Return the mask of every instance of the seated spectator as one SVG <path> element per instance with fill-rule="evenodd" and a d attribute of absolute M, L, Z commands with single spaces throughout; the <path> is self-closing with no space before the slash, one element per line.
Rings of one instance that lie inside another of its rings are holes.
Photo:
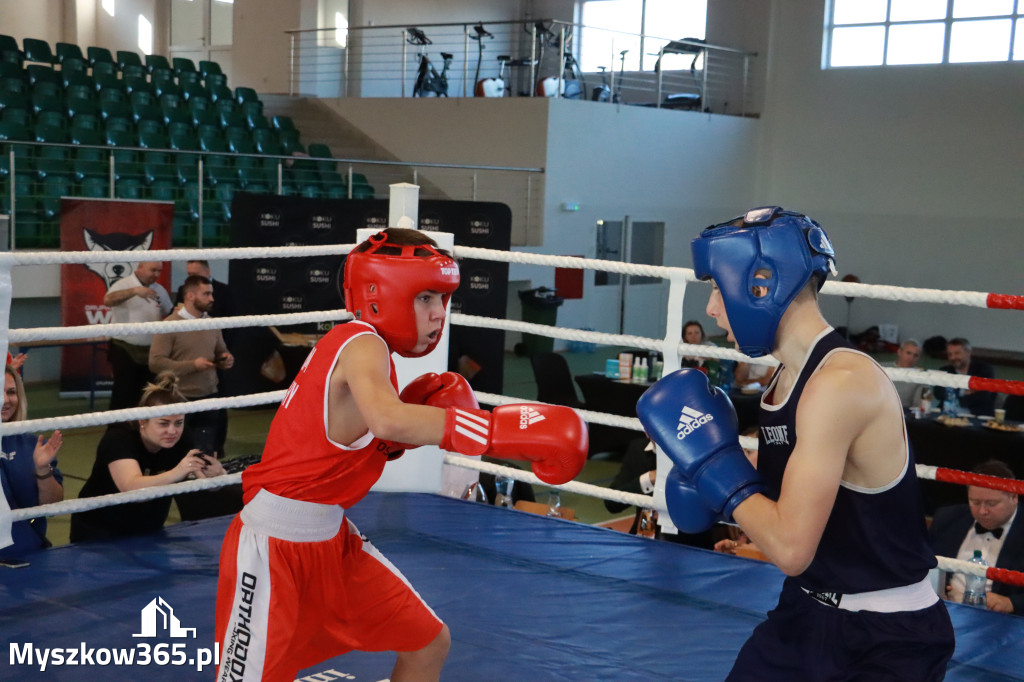
<path fill-rule="evenodd" d="M 174 483 L 193 478 L 207 478 L 224 474 L 224 469 L 217 459 L 192 448 L 191 437 L 184 430 L 184 413 L 140 420 L 131 423 L 111 425 L 101 439 L 92 471 L 79 496 L 85 498 Z M 114 538 L 127 535 L 153 532 L 163 527 L 170 509 L 171 497 L 164 497 L 153 500 L 101 508 L 72 515 L 70 539 L 74 542 Z M 145 390 L 138 406 L 149 407 L 187 402 L 178 389 L 178 379 L 172 372 L 163 372 Z"/>
<path fill-rule="evenodd" d="M 969 340 L 959 337 L 949 340 L 946 347 L 946 356 L 949 364 L 941 367 L 940 371 L 956 374 L 987 378 L 995 378 L 994 370 L 992 366 L 984 362 L 972 359 L 972 349 Z M 960 406 L 969 410 L 974 416 L 994 414 L 996 394 L 988 391 L 979 391 L 968 389 L 955 389 L 938 386 L 934 388 L 934 396 L 940 405 L 945 401 L 948 391 L 955 391 Z"/>
<path fill-rule="evenodd" d="M 0 454 L 0 484 L 10 509 L 27 508 L 60 501 L 64 499 L 63 476 L 57 466 L 57 456 L 62 444 L 62 433 L 57 429 L 48 440 L 30 433 L 3 436 L 2 442 L 3 450 Z M 24 553 L 51 546 L 46 537 L 46 518 L 37 518 L 12 524 L 13 544 L 0 550 L 0 558 L 20 558 Z M 27 408 L 24 386 L 15 366 L 9 363 L 5 368 L 3 405 L 0 409 L 0 420 L 4 423 L 22 421 L 26 418 Z"/>
<path fill-rule="evenodd" d="M 970 559 L 976 550 L 980 550 L 989 566 L 1018 571 L 1024 570 L 1024 519 L 1020 513 L 1018 495 L 976 486 L 968 486 L 967 491 L 968 504 L 954 505 L 938 508 L 929 529 L 930 542 L 937 555 L 965 560 Z M 1024 587 L 989 580 L 986 587 L 987 609 L 1005 613 L 1024 614 Z M 1004 463 L 994 459 L 974 467 L 971 473 L 1014 479 L 1014 472 Z M 964 573 L 953 573 L 940 589 L 951 601 L 962 602 L 965 585 Z"/>
<path fill-rule="evenodd" d="M 897 356 L 894 367 L 909 369 L 916 367 L 921 354 L 921 345 L 914 339 L 906 339 L 900 345 L 897 351 Z M 926 388 L 924 384 L 902 381 L 893 381 L 904 408 L 916 407 L 921 402 L 921 398 Z"/>
<path fill-rule="evenodd" d="M 774 368 L 769 366 L 752 364 L 743 362 L 737 362 L 734 372 L 734 387 L 737 389 L 752 389 L 763 391 L 769 384 L 774 374 Z"/>

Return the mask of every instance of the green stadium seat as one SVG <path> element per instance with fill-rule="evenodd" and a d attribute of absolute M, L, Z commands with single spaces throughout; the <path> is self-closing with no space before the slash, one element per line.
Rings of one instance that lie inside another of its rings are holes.
<path fill-rule="evenodd" d="M 245 123 L 251 130 L 259 128 L 272 129 L 269 121 L 264 115 L 257 113 L 250 113 L 245 115 Z"/>
<path fill-rule="evenodd" d="M 119 67 L 123 72 L 127 66 L 138 67 L 145 69 L 143 62 L 138 53 L 132 51 L 122 50 L 118 50 L 116 53 L 116 59 Z"/>
<path fill-rule="evenodd" d="M 174 71 L 180 75 L 186 73 L 193 73 L 199 75 L 199 73 L 192 59 L 181 57 L 174 57 L 172 60 L 172 64 Z"/>
<path fill-rule="evenodd" d="M 204 83 L 209 90 L 215 87 L 220 88 L 225 88 L 230 92 L 230 96 L 234 98 L 234 94 L 227 85 L 227 76 L 221 73 L 219 74 L 210 73 L 204 77 Z"/>
<path fill-rule="evenodd" d="M 31 123 L 33 117 L 30 109 L 13 107 L 4 107 L 0 112 L 0 120 L 7 121 L 19 125 L 28 127 Z"/>
<path fill-rule="evenodd" d="M 105 88 L 113 88 L 123 90 L 124 87 L 119 77 L 119 73 L 117 65 L 112 62 L 96 62 L 92 68 L 92 73 L 95 89 L 99 91 Z"/>
<path fill-rule="evenodd" d="M 60 72 L 62 84 L 66 88 L 72 85 L 82 84 L 93 87 L 93 80 L 89 74 L 89 67 L 87 62 L 83 59 L 72 58 L 68 57 L 64 62 Z"/>
<path fill-rule="evenodd" d="M 95 175 L 91 175 L 82 179 L 79 185 L 78 192 L 80 196 L 90 198 L 107 198 L 109 194 L 107 177 Z"/>
<path fill-rule="evenodd" d="M 130 98 L 131 106 L 133 117 L 137 124 L 142 120 L 158 121 L 163 122 L 163 114 L 155 96 L 150 92 L 142 90 L 136 90 L 131 93 Z"/>
<path fill-rule="evenodd" d="M 202 99 L 210 101 L 210 92 L 200 83 L 191 83 L 187 82 L 184 84 L 179 84 L 182 94 L 186 100 L 197 99 Z"/>
<path fill-rule="evenodd" d="M 123 199 L 138 200 L 144 198 L 143 183 L 138 178 L 130 177 L 119 178 L 115 183 L 115 197 Z"/>
<path fill-rule="evenodd" d="M 117 65 L 109 49 L 101 47 L 89 46 L 91 47 L 87 47 L 86 53 L 89 63 L 93 66 L 95 74 L 96 65 L 104 63 Z"/>
<path fill-rule="evenodd" d="M 72 118 L 80 114 L 90 114 L 94 115 L 99 113 L 99 107 L 94 97 L 94 92 L 88 85 L 71 85 L 65 91 L 65 107 L 69 116 Z"/>
<path fill-rule="evenodd" d="M 81 49 L 77 44 L 62 42 L 55 43 L 55 51 L 56 61 L 63 66 L 67 59 L 76 59 L 85 62 L 86 58 Z"/>
<path fill-rule="evenodd" d="M 14 78 L 22 81 L 27 80 L 27 74 L 22 66 L 15 62 L 0 60 L 0 79 L 10 78 Z"/>
<path fill-rule="evenodd" d="M 146 92 L 155 97 L 155 87 L 147 80 L 145 76 L 139 76 L 131 75 L 122 77 L 122 83 L 125 93 L 130 96 L 133 92 Z"/>
<path fill-rule="evenodd" d="M 173 187 L 177 185 L 177 171 L 175 162 L 170 152 L 159 150 L 150 150 L 142 153 L 142 170 L 146 181 L 151 187 L 158 183 L 166 183 Z"/>
<path fill-rule="evenodd" d="M 165 129 L 161 121 L 146 120 L 139 123 L 137 134 L 138 136 L 138 146 L 150 149 L 169 149 L 169 138 Z"/>
<path fill-rule="evenodd" d="M 136 136 L 129 131 L 107 130 L 107 144 L 114 148 L 109 151 L 114 160 L 114 171 L 115 179 L 127 177 L 138 177 L 142 175 L 141 165 L 133 148 L 137 146 Z"/>
<path fill-rule="evenodd" d="M 148 71 L 152 72 L 159 69 L 164 70 L 173 71 L 171 64 L 167 58 L 162 55 L 153 54 L 145 56 L 145 65 Z"/>
<path fill-rule="evenodd" d="M 8 108 L 26 110 L 31 109 L 31 101 L 22 83 L 20 91 L 14 87 L 14 83 L 21 83 L 12 79 L 6 79 L 3 85 L 0 85 L 0 111 L 6 111 Z"/>
<path fill-rule="evenodd" d="M 63 98 L 60 94 L 51 94 L 47 92 L 37 89 L 33 92 L 32 103 L 33 112 L 38 116 L 42 112 L 47 111 L 51 111 L 63 113 L 65 109 Z"/>
<path fill-rule="evenodd" d="M 18 65 L 19 67 L 23 67 L 24 59 L 23 53 L 19 50 L 0 50 L 0 61 L 6 62 Z"/>
<path fill-rule="evenodd" d="M 34 169 L 31 146 L 27 144 L 19 144 L 19 142 L 29 143 L 33 138 L 27 126 L 8 121 L 0 120 L 0 177 L 10 175 L 10 151 L 14 151 L 15 177 L 23 173 L 27 177 Z"/>
<path fill-rule="evenodd" d="M 68 126 L 68 119 L 62 110 L 45 110 L 36 115 L 36 125 L 38 126 L 63 130 L 67 130 Z"/>
<path fill-rule="evenodd" d="M 218 75 L 223 75 L 223 72 L 218 62 L 206 60 L 202 60 L 198 62 L 198 69 L 205 80 L 210 74 Z M 15 44 L 15 50 L 16 48 L 16 42 Z"/>
<path fill-rule="evenodd" d="M 120 91 L 112 91 L 109 89 L 105 89 L 100 92 L 99 106 L 101 115 L 105 121 L 112 118 L 123 119 L 132 119 L 133 113 L 130 105 L 124 98 L 124 93 Z M 120 95 L 120 99 L 116 98 L 112 95 L 104 97 L 105 93 L 110 93 L 115 92 Z"/>
<path fill-rule="evenodd" d="M 251 101 L 259 101 L 259 97 L 254 89 L 250 87 L 245 87 L 243 86 L 235 88 L 235 99 L 240 104 Z"/>
<path fill-rule="evenodd" d="M 71 163 L 74 178 L 82 184 L 89 178 L 98 178 L 104 181 L 103 189 L 100 196 L 106 196 L 108 192 L 105 184 L 109 174 L 109 159 L 108 152 L 103 149 L 88 147 L 75 149 Z M 105 140 L 90 140 L 79 144 L 102 144 Z"/>
<path fill-rule="evenodd" d="M 222 110 L 219 113 L 219 120 L 220 124 L 223 128 L 232 127 L 247 127 L 247 121 L 241 111 L 237 110 L 226 111 Z"/>
<path fill-rule="evenodd" d="M 272 155 L 278 156 L 283 154 L 283 149 L 277 137 L 276 132 L 269 128 L 258 128 L 252 130 L 253 139 L 257 152 L 261 154 Z"/>
<path fill-rule="evenodd" d="M 282 131 L 288 130 L 289 131 L 297 131 L 293 121 L 290 117 L 282 115 L 276 115 L 271 118 L 272 126 L 275 130 Z"/>
<path fill-rule="evenodd" d="M 25 61 L 30 62 L 36 62 L 51 65 L 56 64 L 57 60 L 52 51 L 48 42 L 40 39 L 24 38 L 22 44 Z"/>
<path fill-rule="evenodd" d="M 61 197 L 71 196 L 72 182 L 70 175 L 50 174 L 45 177 L 42 182 L 42 198 L 40 202 L 40 211 L 44 220 L 52 220 L 60 217 Z"/>
<path fill-rule="evenodd" d="M 175 201 L 178 197 L 178 191 L 177 184 L 175 179 L 155 179 L 150 182 L 149 191 L 149 196 L 152 200 L 161 201 Z"/>
<path fill-rule="evenodd" d="M 0 51 L 5 51 L 22 52 L 15 38 L 9 35 L 4 34 L 0 34 Z"/>
<path fill-rule="evenodd" d="M 26 72 L 28 76 L 29 83 L 34 87 L 40 83 L 53 83 L 62 86 L 62 82 L 59 73 L 50 66 L 39 64 L 29 64 L 26 68 Z"/>
<path fill-rule="evenodd" d="M 63 146 L 53 146 L 46 144 L 37 146 L 35 154 L 34 164 L 37 177 L 43 180 L 51 175 L 60 175 L 70 179 L 74 172 L 69 156 L 70 148 Z M 69 134 L 66 128 L 50 126 L 43 123 L 37 123 L 34 130 L 36 141 L 40 142 L 64 145 L 69 142 Z"/>
<path fill-rule="evenodd" d="M 115 117 L 109 117 L 103 120 L 104 136 L 108 131 L 125 132 L 134 134 L 135 124 L 131 118 Z"/>

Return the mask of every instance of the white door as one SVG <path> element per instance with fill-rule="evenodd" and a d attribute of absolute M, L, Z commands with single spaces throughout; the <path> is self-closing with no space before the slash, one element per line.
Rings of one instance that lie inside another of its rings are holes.
<path fill-rule="evenodd" d="M 603 331 L 654 338 L 663 338 L 669 285 L 665 279 L 595 271 L 594 276 L 595 292 L 601 313 L 595 319 L 594 328 Z M 664 222 L 639 221 L 626 216 L 621 220 L 598 221 L 596 259 L 614 260 L 638 264 L 663 265 Z"/>
<path fill-rule="evenodd" d="M 233 36 L 233 0 L 171 0 L 169 51 L 171 58 L 178 57 L 190 58 L 198 66 L 199 61 L 212 61 L 217 62 L 228 79 L 229 86 L 234 87 L 231 71 L 231 60 Z"/>

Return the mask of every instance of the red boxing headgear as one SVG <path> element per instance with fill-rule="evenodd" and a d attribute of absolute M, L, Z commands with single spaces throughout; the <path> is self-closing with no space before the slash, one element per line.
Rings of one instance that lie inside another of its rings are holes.
<path fill-rule="evenodd" d="M 390 349 L 405 357 L 420 357 L 432 351 L 440 340 L 440 335 L 421 353 L 412 352 L 419 340 L 414 305 L 415 296 L 424 291 L 435 291 L 442 294 L 443 303 L 447 307 L 452 293 L 457 289 L 460 281 L 459 268 L 455 261 L 428 244 L 418 245 L 399 245 L 389 242 L 386 232 L 380 232 L 367 240 L 371 245 L 367 250 L 349 253 L 344 268 L 343 289 L 346 309 L 358 319 L 372 325 L 387 343 Z M 384 251 L 400 250 L 400 253 L 380 253 L 383 247 Z M 425 251 L 431 255 L 418 255 Z"/>

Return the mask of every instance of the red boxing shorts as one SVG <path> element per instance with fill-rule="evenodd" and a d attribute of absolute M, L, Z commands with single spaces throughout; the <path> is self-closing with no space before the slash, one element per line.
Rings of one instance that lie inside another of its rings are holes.
<path fill-rule="evenodd" d="M 350 651 L 416 651 L 426 646 L 440 633 L 443 623 L 388 560 L 363 537 L 338 506 L 295 501 L 261 490 L 233 521 L 226 534 L 221 551 L 215 627 L 222 657 L 217 680 L 294 680 L 298 671 Z"/>

